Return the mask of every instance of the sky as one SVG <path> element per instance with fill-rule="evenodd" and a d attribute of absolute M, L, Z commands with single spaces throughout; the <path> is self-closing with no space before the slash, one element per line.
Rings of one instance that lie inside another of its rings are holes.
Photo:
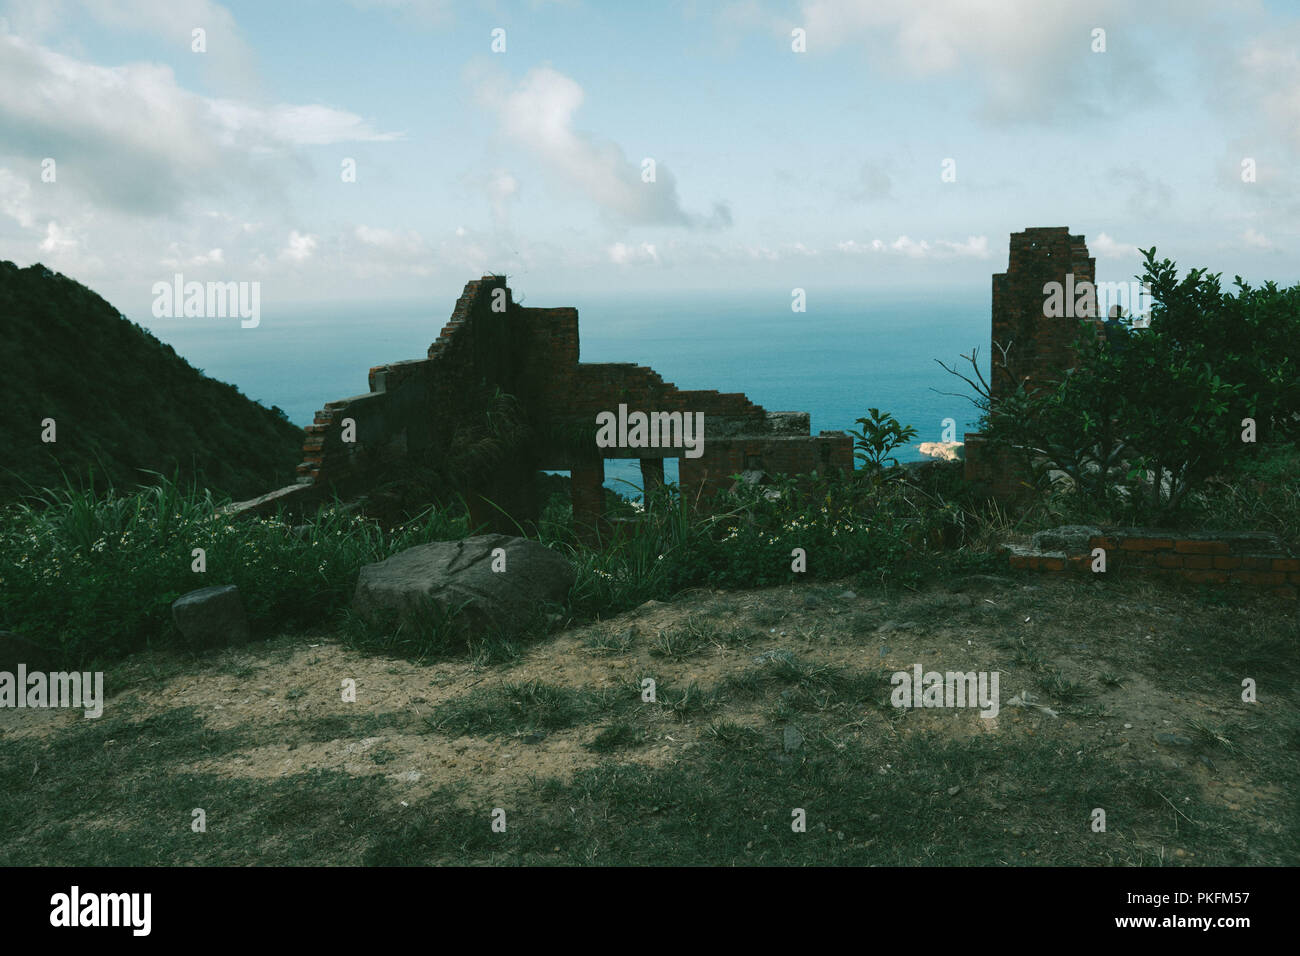
<path fill-rule="evenodd" d="M 1141 271 L 1139 249 L 1155 245 L 1163 258 L 1254 281 L 1300 282 L 1300 4 L 1179 0 L 837 0 L 634 3 L 442 0 L 0 0 L 0 259 L 43 264 L 89 285 L 130 317 L 147 322 L 157 281 L 259 282 L 262 313 L 305 303 L 453 302 L 468 279 L 503 272 L 526 305 L 569 305 L 583 295 L 748 291 L 787 301 L 801 287 L 812 310 L 820 293 L 875 295 L 968 290 L 987 297 L 990 274 L 1006 269 L 1008 234 L 1032 226 L 1067 226 L 1086 237 L 1100 280 L 1125 281 Z"/>

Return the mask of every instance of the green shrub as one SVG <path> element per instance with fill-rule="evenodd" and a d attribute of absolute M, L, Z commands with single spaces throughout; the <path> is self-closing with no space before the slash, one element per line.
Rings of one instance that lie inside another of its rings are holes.
<path fill-rule="evenodd" d="M 325 620 L 346 606 L 353 592 L 359 567 L 415 545 L 464 535 L 465 518 L 437 509 L 391 531 L 335 506 L 324 506 L 298 526 L 279 518 L 234 519 L 220 514 L 213 496 L 162 478 L 158 485 L 125 495 L 110 491 L 101 496 L 71 488 L 45 492 L 40 506 L 12 505 L 0 512 L 0 627 L 20 633 L 71 663 L 118 656 L 173 636 L 169 605 L 189 590 L 215 584 L 236 584 L 251 620 L 269 628 Z M 192 571 L 193 550 L 205 551 L 206 572 Z"/>
<path fill-rule="evenodd" d="M 1023 384 L 994 402 L 985 390 L 975 403 L 984 409 L 989 441 L 1018 449 L 1041 478 L 1049 468 L 1066 472 L 1078 494 L 1135 520 L 1168 520 L 1182 511 L 1199 487 L 1257 453 L 1260 444 L 1293 439 L 1300 427 L 1300 285 L 1281 291 L 1272 282 L 1256 290 L 1237 278 L 1235 294 L 1222 291 L 1218 276 L 1196 268 L 1179 281 L 1173 261 L 1156 259 L 1154 248 L 1145 251 L 1145 281 L 1153 300 L 1149 324 L 1140 325 L 1125 317 L 1109 324 L 1103 338 L 1090 320 L 1082 321 L 1076 347 L 1079 364 L 1054 383 L 1036 383 L 1027 391 Z M 1243 442 L 1243 427 L 1247 418 L 1255 420 L 1257 442 Z"/>

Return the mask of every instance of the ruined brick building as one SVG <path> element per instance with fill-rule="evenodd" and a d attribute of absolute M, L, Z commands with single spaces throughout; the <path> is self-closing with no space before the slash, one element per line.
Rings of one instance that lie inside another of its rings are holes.
<path fill-rule="evenodd" d="M 399 464 L 435 462 L 491 417 L 495 397 L 511 395 L 526 416 L 529 438 L 463 488 L 474 519 L 506 533 L 539 513 L 532 480 L 538 470 L 570 471 L 575 524 L 596 536 L 602 528 L 604 459 L 637 457 L 646 489 L 664 482 L 664 458 L 679 457 L 679 484 L 684 494 L 703 501 L 745 470 L 791 475 L 853 468 L 853 440 L 841 431 L 810 434 L 810 415 L 804 412 L 769 412 L 740 393 L 679 389 L 649 368 L 631 363 L 581 363 L 578 316 L 575 308 L 527 308 L 515 303 L 503 276 L 486 276 L 467 283 L 447 325 L 423 358 L 370 368 L 368 393 L 327 403 L 309 427 L 297 483 L 233 507 L 236 513 L 257 513 L 312 504 L 335 492 L 345 497 L 366 489 Z M 1095 266 L 1083 239 L 1061 226 L 1012 233 L 1007 272 L 992 276 L 992 392 L 998 398 L 1021 382 L 1046 383 L 1073 366 L 1077 322 L 1044 316 L 1044 286 L 1050 282 L 1094 282 Z M 624 406 L 631 410 L 704 414 L 703 456 L 686 458 L 680 448 L 596 448 L 594 441 L 596 415 Z M 992 497 L 1013 497 L 1021 488 L 1025 476 L 1009 454 L 989 448 L 978 432 L 965 435 L 966 478 Z"/>
<path fill-rule="evenodd" d="M 570 471 L 575 525 L 594 533 L 602 527 L 604 458 L 638 458 L 647 489 L 664 482 L 664 458 L 679 457 L 679 484 L 684 494 L 703 500 L 746 470 L 791 474 L 853 468 L 852 440 L 843 431 L 810 435 L 810 416 L 803 412 L 769 412 L 740 393 L 679 389 L 649 368 L 631 363 L 586 363 L 580 362 L 578 312 L 573 308 L 527 308 L 516 304 L 503 276 L 485 276 L 466 285 L 450 319 L 424 358 L 374 367 L 369 371 L 369 393 L 327 403 L 309 427 L 297 483 L 235 507 L 237 512 L 261 512 L 318 501 L 324 494 L 356 492 L 400 461 L 432 460 L 462 439 L 467 423 L 483 422 L 500 394 L 512 395 L 525 415 L 529 438 L 465 489 L 473 517 L 505 532 L 539 513 L 532 491 L 537 470 Z M 682 448 L 595 448 L 596 414 L 616 411 L 622 403 L 630 410 L 704 414 L 703 455 L 685 458 Z"/>

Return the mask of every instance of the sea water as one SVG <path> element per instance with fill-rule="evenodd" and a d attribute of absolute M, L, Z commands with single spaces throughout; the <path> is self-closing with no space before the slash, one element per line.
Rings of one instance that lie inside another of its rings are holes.
<path fill-rule="evenodd" d="M 792 312 L 789 299 L 751 294 L 715 293 L 568 296 L 568 303 L 579 308 L 581 362 L 629 362 L 649 366 L 678 388 L 741 392 L 769 411 L 807 411 L 814 431 L 859 428 L 855 421 L 874 407 L 917 429 L 917 439 L 896 453 L 900 461 L 918 460 L 920 442 L 942 440 L 946 419 L 953 419 L 958 442 L 977 417 L 968 386 L 936 364 L 936 359 L 970 373 L 960 356 L 979 346 L 981 371 L 988 374 L 989 305 L 987 291 L 881 296 L 862 290 L 811 298 L 806 312 Z M 306 425 L 326 402 L 366 393 L 370 366 L 424 357 L 451 311 L 429 303 L 299 305 L 266 305 L 258 328 L 244 330 L 236 321 L 207 319 L 139 320 L 146 327 L 208 376 L 231 383 L 263 405 L 281 407 L 295 424 Z M 641 475 L 636 460 L 606 461 L 606 486 L 636 498 Z M 677 480 L 676 459 L 667 460 L 666 478 Z"/>

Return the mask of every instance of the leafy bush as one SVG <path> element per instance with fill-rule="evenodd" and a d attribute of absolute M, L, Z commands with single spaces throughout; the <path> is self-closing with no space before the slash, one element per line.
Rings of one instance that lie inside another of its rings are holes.
<path fill-rule="evenodd" d="M 1144 250 L 1145 274 L 1153 302 L 1148 325 L 1125 317 L 1108 324 L 1106 336 L 1099 336 L 1092 321 L 1080 322 L 1077 366 L 1053 383 L 1020 384 L 1013 392 L 994 400 L 985 392 L 981 397 L 990 441 L 1017 449 L 1040 478 L 1051 468 L 1066 473 L 1079 494 L 1139 518 L 1167 519 L 1184 509 L 1190 493 L 1254 453 L 1257 447 L 1243 441 L 1244 419 L 1255 420 L 1258 441 L 1278 441 L 1295 435 L 1300 427 L 1300 286 L 1280 291 L 1272 282 L 1256 290 L 1237 278 L 1235 294 L 1222 291 L 1218 277 L 1197 268 L 1179 280 L 1173 261 L 1155 259 L 1155 249 Z"/>

